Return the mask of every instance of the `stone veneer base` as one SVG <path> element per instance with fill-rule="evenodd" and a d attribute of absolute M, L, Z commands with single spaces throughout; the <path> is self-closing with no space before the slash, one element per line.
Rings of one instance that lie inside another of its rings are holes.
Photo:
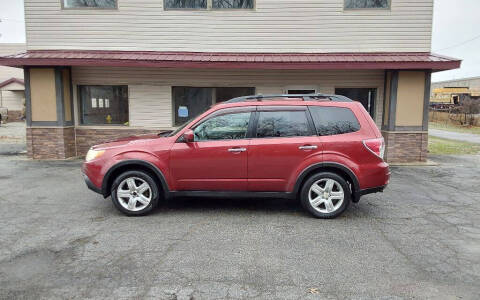
<path fill-rule="evenodd" d="M 386 131 L 385 131 L 381 131 L 386 144 L 385 155 L 385 160 L 390 163 L 400 163 L 423 162 L 427 162 L 428 146 L 428 132 L 419 131 L 419 132 Z"/>
<path fill-rule="evenodd" d="M 74 127 L 27 127 L 26 131 L 27 149 L 27 156 L 34 159 L 63 159 L 76 156 L 75 137 L 75 132 Z"/>
<path fill-rule="evenodd" d="M 94 145 L 133 135 L 158 133 L 160 129 L 149 129 L 127 128 L 112 129 L 72 127 L 27 127 L 27 152 L 29 157 L 35 159 L 64 159 L 77 156 L 84 156 L 90 147 Z M 427 158 L 428 136 L 428 132 L 420 132 L 382 131 L 386 144 L 386 149 L 385 158 L 388 163 L 395 163 L 427 162 Z"/>

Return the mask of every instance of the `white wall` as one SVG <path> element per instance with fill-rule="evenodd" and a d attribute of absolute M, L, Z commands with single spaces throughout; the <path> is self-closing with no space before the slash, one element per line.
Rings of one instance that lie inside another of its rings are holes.
<path fill-rule="evenodd" d="M 9 110 L 20 111 L 23 109 L 23 105 L 25 100 L 25 96 L 24 91 L 1 91 L 0 89 L 0 107 L 5 107 Z"/>
<path fill-rule="evenodd" d="M 380 126 L 382 117 L 383 104 L 384 70 L 358 70 L 346 71 L 342 70 L 316 71 L 303 70 L 298 71 L 286 70 L 234 70 L 166 69 L 144 68 L 96 67 L 72 67 L 72 78 L 75 91 L 78 85 L 129 85 L 129 96 L 130 126 L 139 127 L 172 128 L 172 113 L 173 115 L 171 88 L 173 86 L 222 87 L 255 87 L 257 93 L 268 94 L 284 93 L 289 86 L 314 86 L 318 88 L 318 92 L 327 93 L 334 93 L 335 89 L 340 87 L 377 88 L 377 111 L 375 120 Z M 74 91 L 74 99 L 78 93 Z M 78 118 L 78 109 L 75 114 Z"/>
<path fill-rule="evenodd" d="M 2 99 L 0 103 L 0 107 L 5 107 L 10 110 L 22 110 L 23 106 L 24 97 L 24 86 L 17 83 L 13 83 L 8 86 L 8 88 L 13 90 L 11 91 L 2 90 L 0 97 Z M 11 78 L 25 79 L 24 78 L 23 68 L 15 68 L 0 66 L 0 83 Z M 26 50 L 26 45 L 24 44 L 0 43 L 0 56 L 9 55 L 18 53 L 22 52 Z"/>
<path fill-rule="evenodd" d="M 392 0 L 391 10 L 343 10 L 344 0 L 256 0 L 256 10 L 246 10 L 207 11 L 199 10 L 163 10 L 163 0 L 119 0 L 119 10 L 71 9 L 61 10 L 61 0 L 25 0 L 27 44 L 29 49 L 99 49 L 122 50 L 189 51 L 270 52 L 357 52 L 380 51 L 410 51 L 429 52 L 431 47 L 433 0 Z"/>

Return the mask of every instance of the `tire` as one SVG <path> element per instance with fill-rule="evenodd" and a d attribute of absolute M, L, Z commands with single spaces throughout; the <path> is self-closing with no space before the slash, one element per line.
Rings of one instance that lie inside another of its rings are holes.
<path fill-rule="evenodd" d="M 127 171 L 119 175 L 113 182 L 111 190 L 111 197 L 113 203 L 117 209 L 126 215 L 131 216 L 139 216 L 148 214 L 158 205 L 159 199 L 159 187 L 151 175 L 143 171 L 131 170 L 133 171 Z"/>
<path fill-rule="evenodd" d="M 316 218 L 329 219 L 335 218 L 342 214 L 347 208 L 351 201 L 351 192 L 348 184 L 344 178 L 334 173 L 328 172 L 323 172 L 312 175 L 308 178 L 302 187 L 300 195 L 302 206 L 311 214 Z"/>

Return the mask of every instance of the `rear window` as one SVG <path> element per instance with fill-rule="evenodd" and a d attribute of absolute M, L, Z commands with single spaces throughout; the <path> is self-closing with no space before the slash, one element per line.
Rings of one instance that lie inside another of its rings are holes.
<path fill-rule="evenodd" d="M 354 114 L 351 110 L 347 108 L 337 107 L 330 107 L 310 106 L 309 108 L 311 112 L 318 135 L 323 136 L 337 135 L 342 134 L 354 132 L 360 130 L 360 125 L 357 119 Z"/>
<path fill-rule="evenodd" d="M 259 115 L 257 130 L 257 138 L 282 137 L 308 136 L 312 135 L 308 122 L 306 111 L 277 111 L 265 112 L 261 111 Z"/>

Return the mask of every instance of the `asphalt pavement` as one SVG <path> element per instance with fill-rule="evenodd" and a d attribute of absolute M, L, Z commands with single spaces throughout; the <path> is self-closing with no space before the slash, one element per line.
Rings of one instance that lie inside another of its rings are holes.
<path fill-rule="evenodd" d="M 31 161 L 20 155 L 0 155 L 0 299 L 311 299 L 480 299 L 480 176 L 479 172 L 480 156 L 446 157 L 431 157 L 439 166 L 393 168 L 392 181 L 384 193 L 365 196 L 359 204 L 352 205 L 342 217 L 332 220 L 317 220 L 305 213 L 296 201 L 272 199 L 176 199 L 163 204 L 151 215 L 144 217 L 126 217 L 116 211 L 111 202 L 87 190 L 81 177 L 79 161 Z"/>

